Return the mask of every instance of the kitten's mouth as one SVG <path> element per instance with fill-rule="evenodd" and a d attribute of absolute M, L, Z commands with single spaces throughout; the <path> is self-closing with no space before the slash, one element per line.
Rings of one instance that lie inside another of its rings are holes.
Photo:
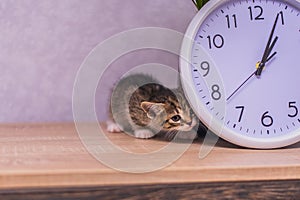
<path fill-rule="evenodd" d="M 189 126 L 185 125 L 181 128 L 179 129 L 182 131 L 191 131 L 193 128 L 193 126 Z"/>

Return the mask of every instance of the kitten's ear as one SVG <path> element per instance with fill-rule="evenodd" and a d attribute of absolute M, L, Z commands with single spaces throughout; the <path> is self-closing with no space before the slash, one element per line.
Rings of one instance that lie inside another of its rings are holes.
<path fill-rule="evenodd" d="M 141 105 L 142 109 L 147 113 L 147 116 L 151 119 L 152 119 L 156 116 L 160 114 L 165 110 L 164 105 L 166 104 L 160 103 L 146 102 L 142 102 Z"/>

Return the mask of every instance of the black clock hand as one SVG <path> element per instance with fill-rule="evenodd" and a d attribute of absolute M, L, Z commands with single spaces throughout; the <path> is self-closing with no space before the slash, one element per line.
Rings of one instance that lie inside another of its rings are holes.
<path fill-rule="evenodd" d="M 271 45 L 266 53 L 266 56 L 263 57 L 262 61 L 259 62 L 259 65 L 255 74 L 257 75 L 255 76 L 260 76 L 264 67 L 265 67 L 266 62 L 270 60 L 273 56 L 274 57 L 277 52 L 274 53 L 270 56 L 269 56 L 271 53 L 278 39 L 278 36 L 276 36 L 276 37 L 273 41 Z"/>
<path fill-rule="evenodd" d="M 228 101 L 229 101 L 234 94 L 238 92 L 240 88 L 244 85 L 255 75 L 256 75 L 257 70 L 255 70 L 242 84 L 238 86 L 238 88 L 225 100 Z M 274 57 L 277 53 L 278 52 L 274 52 L 273 54 L 266 59 L 265 63 L 266 63 Z"/>
<path fill-rule="evenodd" d="M 270 58 L 267 58 L 266 63 L 272 59 L 277 53 L 278 52 L 274 52 L 271 56 L 268 57 Z"/>
<path fill-rule="evenodd" d="M 240 88 L 250 80 L 250 78 L 251 78 L 255 75 L 256 71 L 255 69 L 255 71 L 240 85 L 239 86 L 233 93 L 232 91 L 232 94 L 225 100 L 228 101 L 230 100 L 233 95 L 234 97 L 234 94 L 238 92 Z"/>
<path fill-rule="evenodd" d="M 262 71 L 265 66 L 266 62 L 268 59 L 269 55 L 271 52 L 274 46 L 278 39 L 278 37 L 277 37 L 272 41 L 276 26 L 278 21 L 279 15 L 278 13 L 277 15 L 271 31 L 266 47 L 263 55 L 258 68 L 256 72 L 255 71 L 255 75 L 259 77 L 260 76 Z"/>
<path fill-rule="evenodd" d="M 278 39 L 278 37 L 277 35 L 273 41 L 273 37 L 278 20 L 279 16 L 279 14 L 277 14 L 276 18 L 271 31 L 268 41 L 263 54 L 262 58 L 260 62 L 258 62 L 258 66 L 256 70 L 252 73 L 250 75 L 245 81 L 237 87 L 237 89 L 225 100 L 228 101 L 242 88 L 243 84 L 244 86 L 255 74 L 258 78 L 261 75 L 262 71 L 264 68 L 266 63 L 272 59 L 277 53 L 278 52 L 271 53 Z"/>

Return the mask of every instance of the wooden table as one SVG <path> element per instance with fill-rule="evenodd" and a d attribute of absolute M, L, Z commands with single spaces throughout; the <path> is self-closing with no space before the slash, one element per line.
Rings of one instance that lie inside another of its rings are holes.
<path fill-rule="evenodd" d="M 120 199 L 120 197 L 131 199 L 139 198 L 170 199 L 182 198 L 187 199 L 213 199 L 218 197 L 225 198 L 241 198 L 246 197 L 259 198 L 276 197 L 280 199 L 295 199 L 300 197 L 300 143 L 287 148 L 271 150 L 255 150 L 239 148 L 220 139 L 209 155 L 203 159 L 199 159 L 198 155 L 202 140 L 195 141 L 185 153 L 179 159 L 169 166 L 155 172 L 136 174 L 120 172 L 107 167 L 90 155 L 81 142 L 74 125 L 75 124 L 38 124 L 0 125 L 0 199 L 85 199 Z M 128 151 L 140 153 L 150 152 L 163 147 L 169 143 L 164 141 L 154 140 L 139 140 L 124 134 L 105 134 L 116 145 Z"/>

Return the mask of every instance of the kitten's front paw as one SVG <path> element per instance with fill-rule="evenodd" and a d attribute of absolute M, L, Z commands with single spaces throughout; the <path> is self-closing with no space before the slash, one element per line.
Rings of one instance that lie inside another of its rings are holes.
<path fill-rule="evenodd" d="M 155 135 L 151 130 L 147 129 L 138 129 L 140 130 L 135 130 L 134 133 L 134 135 L 136 138 L 147 139 L 151 138 Z"/>
<path fill-rule="evenodd" d="M 107 127 L 107 131 L 113 133 L 117 133 L 122 132 L 122 131 L 121 127 L 117 124 L 111 121 L 107 121 L 106 123 Z"/>

